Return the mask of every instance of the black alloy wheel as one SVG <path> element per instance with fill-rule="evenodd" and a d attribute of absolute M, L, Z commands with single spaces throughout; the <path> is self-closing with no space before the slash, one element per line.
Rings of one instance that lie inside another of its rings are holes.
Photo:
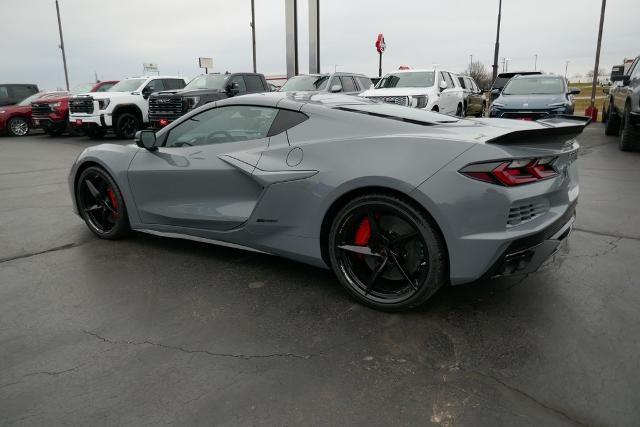
<path fill-rule="evenodd" d="M 620 133 L 619 146 L 620 150 L 625 151 L 634 150 L 632 149 L 640 148 L 640 131 L 634 127 L 634 126 L 630 121 L 630 112 L 631 108 L 628 102 L 624 110 L 623 115 L 620 122 Z"/>
<path fill-rule="evenodd" d="M 98 167 L 89 167 L 83 171 L 77 181 L 76 188 L 76 197 L 79 211 L 88 226 L 98 237 L 106 239 L 116 239 L 125 235 L 130 229 L 125 205 L 121 193 L 113 179 L 102 169 Z"/>
<path fill-rule="evenodd" d="M 128 113 L 123 113 L 118 116 L 116 120 L 115 132 L 118 137 L 122 139 L 130 139 L 134 138 L 135 134 L 141 127 L 140 120 L 134 114 Z"/>
<path fill-rule="evenodd" d="M 374 308 L 389 311 L 397 311 L 409 309 L 421 304 L 431 297 L 446 281 L 446 250 L 439 234 L 422 212 L 398 197 L 384 194 L 373 194 L 356 198 L 343 207 L 334 220 L 329 237 L 331 266 L 344 287 L 361 302 Z"/>
<path fill-rule="evenodd" d="M 8 121 L 7 126 L 8 133 L 13 136 L 26 136 L 30 132 L 30 128 L 29 123 L 26 118 L 20 117 L 14 117 Z"/>
<path fill-rule="evenodd" d="M 607 121 L 605 127 L 605 135 L 610 136 L 618 136 L 620 129 L 620 118 L 616 112 L 614 111 L 612 102 L 610 102 L 608 108 L 607 117 Z"/>

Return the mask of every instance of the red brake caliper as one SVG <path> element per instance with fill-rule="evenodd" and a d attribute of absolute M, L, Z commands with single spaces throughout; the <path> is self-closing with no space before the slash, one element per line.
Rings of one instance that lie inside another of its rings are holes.
<path fill-rule="evenodd" d="M 366 246 L 369 242 L 371 235 L 371 231 L 370 224 L 368 218 L 364 218 L 360 224 L 356 232 L 355 239 L 355 245 L 362 246 Z"/>
<path fill-rule="evenodd" d="M 108 187 L 106 191 L 115 213 L 111 214 L 114 219 L 117 218 L 118 214 L 118 202 L 115 194 L 111 187 Z"/>

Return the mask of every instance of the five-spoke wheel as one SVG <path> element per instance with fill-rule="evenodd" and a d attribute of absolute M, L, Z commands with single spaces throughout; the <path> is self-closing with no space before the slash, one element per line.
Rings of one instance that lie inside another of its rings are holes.
<path fill-rule="evenodd" d="M 329 237 L 330 256 L 332 267 L 342 284 L 359 300 L 375 308 L 394 311 L 407 309 L 421 304 L 434 294 L 445 282 L 446 265 L 444 244 L 438 232 L 422 212 L 400 198 L 383 193 L 359 197 L 346 204 L 335 217 Z"/>
<path fill-rule="evenodd" d="M 104 170 L 98 167 L 89 167 L 82 172 L 76 184 L 76 196 L 80 213 L 91 230 L 101 238 L 114 239 L 121 237 L 129 230 L 129 225 L 123 198 L 115 182 Z"/>

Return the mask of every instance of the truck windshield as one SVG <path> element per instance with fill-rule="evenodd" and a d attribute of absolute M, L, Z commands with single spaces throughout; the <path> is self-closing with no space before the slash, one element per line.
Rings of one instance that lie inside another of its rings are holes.
<path fill-rule="evenodd" d="M 434 85 L 434 72 L 430 71 L 428 72 L 410 72 L 391 74 L 384 76 L 375 87 L 376 89 L 381 88 L 417 87 L 430 87 Z"/>
<path fill-rule="evenodd" d="M 121 81 L 113 86 L 109 90 L 109 92 L 127 92 L 134 91 L 139 88 L 142 83 L 146 81 L 146 79 L 127 79 L 122 81 Z"/>
<path fill-rule="evenodd" d="M 279 91 L 320 91 L 325 89 L 329 80 L 329 76 L 305 76 L 301 75 L 299 76 L 295 76 L 289 79 L 282 87 Z"/>
<path fill-rule="evenodd" d="M 71 90 L 71 94 L 75 95 L 80 94 L 89 93 L 95 84 L 91 83 L 87 84 L 79 85 Z"/>
<path fill-rule="evenodd" d="M 510 80 L 504 88 L 502 93 L 505 95 L 524 95 L 547 94 L 559 94 L 564 92 L 564 86 L 563 79 L 556 77 L 540 77 L 536 78 L 530 78 L 514 79 Z"/>
<path fill-rule="evenodd" d="M 185 86 L 184 90 L 203 89 L 221 90 L 224 89 L 225 82 L 228 76 L 224 75 L 203 75 L 196 77 L 192 80 Z"/>

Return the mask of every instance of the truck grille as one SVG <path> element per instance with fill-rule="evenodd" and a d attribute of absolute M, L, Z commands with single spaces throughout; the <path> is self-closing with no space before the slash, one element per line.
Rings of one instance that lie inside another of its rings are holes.
<path fill-rule="evenodd" d="M 151 121 L 163 119 L 174 120 L 182 116 L 184 112 L 183 109 L 182 98 L 178 96 L 154 96 L 149 99 L 149 118 Z"/>
<path fill-rule="evenodd" d="M 530 221 L 540 216 L 548 211 L 549 207 L 549 202 L 544 199 L 540 200 L 537 200 L 515 203 L 510 209 L 506 227 L 513 227 Z"/>
<path fill-rule="evenodd" d="M 404 106 L 408 106 L 409 104 L 407 96 L 370 96 L 366 97 L 376 102 L 383 103 L 387 103 L 399 105 Z"/>
<path fill-rule="evenodd" d="M 33 104 L 32 105 L 32 114 L 34 117 L 39 116 L 48 116 L 52 111 L 51 105 L 48 103 L 35 103 Z"/>
<path fill-rule="evenodd" d="M 93 97 L 85 97 L 71 98 L 69 102 L 69 107 L 70 113 L 81 113 L 92 114 L 94 111 L 94 106 Z"/>

